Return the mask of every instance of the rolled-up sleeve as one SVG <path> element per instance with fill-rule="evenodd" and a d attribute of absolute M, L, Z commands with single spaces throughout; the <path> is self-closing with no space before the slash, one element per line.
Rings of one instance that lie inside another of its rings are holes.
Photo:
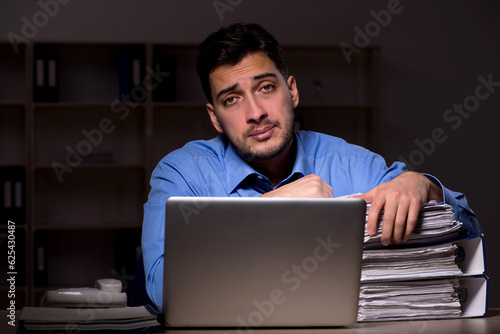
<path fill-rule="evenodd" d="M 455 217 L 455 219 L 463 224 L 463 228 L 467 230 L 467 234 L 470 236 L 482 235 L 482 230 L 477 219 L 475 214 L 470 207 L 464 194 L 459 192 L 452 191 L 445 187 L 443 185 L 437 178 L 431 175 L 423 173 L 423 174 L 442 188 L 443 194 L 444 203 L 449 204 L 451 207 Z"/>

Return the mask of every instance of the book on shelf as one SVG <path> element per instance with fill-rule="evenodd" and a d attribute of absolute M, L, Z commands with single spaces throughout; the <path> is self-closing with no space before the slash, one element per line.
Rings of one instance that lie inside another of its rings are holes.
<path fill-rule="evenodd" d="M 394 320 L 469 317 L 480 317 L 486 315 L 488 286 L 488 279 L 486 272 L 483 235 L 458 238 L 462 223 L 456 221 L 449 205 L 429 202 L 421 210 L 414 235 L 406 242 L 396 246 L 384 247 L 379 244 L 381 232 L 380 226 L 383 214 L 379 217 L 379 229 L 374 236 L 365 235 L 365 246 L 362 265 L 358 321 L 379 321 Z"/>

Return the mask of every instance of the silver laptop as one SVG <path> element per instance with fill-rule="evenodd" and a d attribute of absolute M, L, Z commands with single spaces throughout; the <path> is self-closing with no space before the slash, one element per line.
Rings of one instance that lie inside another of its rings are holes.
<path fill-rule="evenodd" d="M 235 328 L 314 327 L 348 326 L 356 322 L 358 302 L 365 221 L 365 201 L 358 199 L 303 199 L 195 197 L 171 197 L 166 204 L 163 309 L 165 325 L 172 327 L 228 327 Z"/>

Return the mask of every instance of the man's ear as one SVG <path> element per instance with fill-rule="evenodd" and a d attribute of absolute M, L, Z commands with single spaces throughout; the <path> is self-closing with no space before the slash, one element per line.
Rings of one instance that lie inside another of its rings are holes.
<path fill-rule="evenodd" d="M 213 105 L 209 103 L 207 103 L 206 106 L 207 111 L 209 115 L 211 122 L 216 130 L 220 133 L 223 133 L 223 129 L 222 129 L 215 113 Z"/>
<path fill-rule="evenodd" d="M 293 108 L 295 108 L 298 106 L 299 100 L 299 94 L 296 81 L 294 77 L 293 76 L 289 76 L 287 80 L 287 84 L 291 95 L 293 104 Z"/>

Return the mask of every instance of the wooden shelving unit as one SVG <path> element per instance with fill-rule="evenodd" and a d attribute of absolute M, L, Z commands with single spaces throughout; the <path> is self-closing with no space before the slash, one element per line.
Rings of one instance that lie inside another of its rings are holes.
<path fill-rule="evenodd" d="M 130 275 L 138 254 L 142 221 L 142 209 L 149 190 L 149 178 L 154 167 L 163 156 L 191 140 L 212 138 L 218 134 L 212 127 L 205 109 L 205 100 L 195 69 L 197 46 L 144 43 L 120 44 L 86 43 L 55 43 L 29 42 L 16 54 L 8 43 L 0 43 L 0 169 L 4 174 L 13 167 L 24 170 L 23 207 L 24 213 L 16 226 L 18 283 L 16 287 L 16 307 L 38 304 L 46 290 L 64 287 L 89 286 L 98 278 Z M 329 133 L 379 152 L 381 148 L 381 56 L 378 47 L 366 48 L 348 65 L 338 47 L 284 46 L 290 73 L 297 78 L 300 95 L 300 104 L 296 111 L 298 121 L 303 129 Z M 140 85 L 154 83 L 158 78 L 153 73 L 161 60 L 175 59 L 170 79 L 175 81 L 175 97 L 163 99 L 152 89 L 142 89 L 143 101 L 120 102 L 120 57 L 125 55 L 140 60 Z M 49 102 L 35 101 L 36 60 L 49 57 L 58 60 L 58 100 Z M 0 292 L 8 289 L 4 277 L 7 272 L 6 262 L 0 265 Z M 0 223 L 0 237 L 7 234 L 7 222 Z M 96 129 L 107 129 L 98 135 Z"/>

